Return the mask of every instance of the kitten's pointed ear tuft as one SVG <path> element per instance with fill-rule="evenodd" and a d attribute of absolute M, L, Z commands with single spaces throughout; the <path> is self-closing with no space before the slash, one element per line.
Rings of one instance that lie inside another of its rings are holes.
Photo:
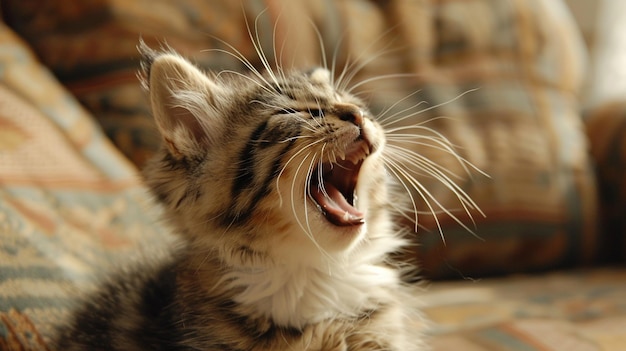
<path fill-rule="evenodd" d="M 137 48 L 141 56 L 140 69 L 138 76 L 142 85 L 145 90 L 149 90 L 149 86 L 150 72 L 152 64 L 159 53 L 151 48 L 146 44 L 142 38 L 140 38 Z"/>
<path fill-rule="evenodd" d="M 144 57 L 143 69 L 144 85 L 149 91 L 152 110 L 156 124 L 166 144 L 173 156 L 180 158 L 200 156 L 209 148 L 216 144 L 223 131 L 224 122 L 222 116 L 226 89 L 211 79 L 203 72 L 183 58 L 174 53 L 159 53 L 147 48 L 140 48 Z"/>

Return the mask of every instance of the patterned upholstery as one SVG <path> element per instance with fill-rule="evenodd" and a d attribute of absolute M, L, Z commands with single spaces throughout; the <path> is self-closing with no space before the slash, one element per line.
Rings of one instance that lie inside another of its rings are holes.
<path fill-rule="evenodd" d="M 562 272 L 543 275 L 519 276 L 474 282 L 462 281 L 435 285 L 424 295 L 426 316 L 433 322 L 431 344 L 434 351 L 495 351 L 510 350 L 539 351 L 588 350 L 617 351 L 623 350 L 626 343 L 626 305 L 623 301 L 626 290 L 626 271 L 622 269 L 602 269 L 594 271 Z"/>
<path fill-rule="evenodd" d="M 24 350 L 18 345 L 29 345 L 26 350 L 45 349 L 43 341 L 51 335 L 54 326 L 67 316 L 69 307 L 80 297 L 79 291 L 88 291 L 100 275 L 105 274 L 112 262 L 123 262 L 140 249 L 153 250 L 170 241 L 155 219 L 156 214 L 133 166 L 121 156 L 102 134 L 88 113 L 37 62 L 21 41 L 2 24 L 0 28 L 0 227 L 0 350 Z M 42 337 L 33 332 L 33 324 Z"/>
<path fill-rule="evenodd" d="M 623 214 L 625 208 L 622 135 L 626 104 L 617 103 L 588 113 L 584 130 L 579 95 L 585 72 L 584 48 L 565 6 L 558 0 L 334 1 L 287 0 L 246 2 L 198 0 L 85 0 L 77 3 L 56 0 L 6 0 L 1 3 L 6 26 L 0 27 L 0 350 L 44 350 L 55 326 L 62 322 L 81 291 L 90 289 L 114 262 L 134 259 L 136 252 L 153 252 L 170 240 L 158 221 L 135 171 L 156 148 L 159 141 L 135 76 L 138 63 L 136 45 L 140 36 L 152 47 L 164 42 L 208 69 L 245 69 L 241 61 L 216 49 L 228 49 L 218 38 L 230 43 L 257 68 L 262 68 L 246 29 L 257 27 L 269 62 L 280 61 L 283 66 L 307 67 L 323 63 L 319 40 L 311 21 L 319 29 L 329 65 L 358 67 L 352 82 L 362 82 L 357 90 L 383 118 L 388 116 L 395 126 L 422 123 L 425 128 L 409 130 L 432 136 L 427 127 L 447 137 L 462 156 L 490 176 L 465 171 L 457 159 L 433 147 L 406 145 L 451 170 L 450 176 L 476 201 L 486 216 L 472 210 L 470 219 L 452 191 L 414 169 L 414 176 L 474 234 L 470 232 L 430 201 L 439 216 L 429 216 L 427 203 L 419 201 L 418 249 L 408 254 L 421 262 L 426 278 L 470 277 L 573 267 L 606 259 L 623 260 L 626 255 Z M 530 350 L 553 350 L 528 329 L 535 319 L 549 318 L 537 324 L 567 331 L 578 327 L 572 314 L 562 323 L 563 310 L 554 309 L 549 316 L 532 315 L 518 323 L 515 319 L 534 298 L 542 299 L 536 288 L 557 278 L 550 275 L 527 284 L 515 277 L 479 286 L 468 295 L 479 298 L 432 305 L 427 312 L 437 324 L 435 349 L 491 350 L 512 349 L 520 345 L 535 345 Z M 624 277 L 619 270 L 596 280 L 592 274 L 554 280 L 588 287 L 589 294 L 623 295 L 626 287 L 606 282 Z M 471 314 L 498 298 L 505 306 L 511 286 L 530 297 L 505 308 L 507 315 L 491 324 L 479 323 L 489 316 Z M 575 306 L 592 300 L 562 294 L 556 285 L 551 301 Z M 603 310 L 592 323 L 623 323 L 624 312 Z M 449 325 L 451 316 L 468 316 L 467 324 L 459 324 Z M 602 199 L 610 199 L 600 207 L 597 199 L 596 174 Z M 610 225 L 600 230 L 599 209 Z M 444 285 L 429 296 L 434 298 L 450 287 Z M 395 113 L 412 114 L 403 122 Z M 607 331 L 606 339 L 623 340 Z M 589 136 L 594 159 L 587 154 Z M 438 233 L 437 220 L 444 234 L 445 244 Z M 389 79 L 367 80 L 385 74 Z"/>
<path fill-rule="evenodd" d="M 587 115 L 587 129 L 591 145 L 591 149 L 596 165 L 600 195 L 602 199 L 601 208 L 603 230 L 601 254 L 602 261 L 607 262 L 623 261 L 626 256 L 626 128 L 626 101 L 614 101 L 594 110 Z"/>

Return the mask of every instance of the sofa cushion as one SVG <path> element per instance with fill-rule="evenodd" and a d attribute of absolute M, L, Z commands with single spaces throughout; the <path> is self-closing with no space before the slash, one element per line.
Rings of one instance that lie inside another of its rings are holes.
<path fill-rule="evenodd" d="M 143 250 L 157 250 L 171 241 L 157 219 L 157 209 L 153 207 L 133 165 L 126 160 L 102 133 L 91 117 L 33 56 L 28 47 L 5 26 L 0 24 L 0 169 L 0 350 L 43 350 L 55 327 L 67 317 L 72 304 L 86 292 L 115 264 L 123 264 Z"/>
<path fill-rule="evenodd" d="M 626 261 L 626 100 L 617 100 L 604 103 L 598 107 L 591 110 L 587 115 L 586 123 L 593 157 L 599 181 L 599 191 L 601 200 L 601 209 L 602 229 L 604 234 L 601 238 L 601 255 L 600 259 L 604 262 Z"/>
<path fill-rule="evenodd" d="M 585 350 L 620 351 L 626 344 L 626 305 L 622 302 L 626 293 L 626 271 L 621 268 L 555 272 L 548 274 L 527 276 L 519 275 L 496 279 L 486 279 L 479 282 L 463 281 L 435 284 L 424 297 L 425 313 L 432 322 L 430 343 L 433 351 L 461 350 L 484 351 L 517 350 L 536 351 Z"/>

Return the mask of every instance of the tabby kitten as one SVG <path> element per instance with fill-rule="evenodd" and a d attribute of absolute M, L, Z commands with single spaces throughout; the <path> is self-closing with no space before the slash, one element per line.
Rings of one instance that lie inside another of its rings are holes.
<path fill-rule="evenodd" d="M 59 339 L 58 350 L 304 350 L 343 351 L 378 350 L 401 351 L 421 350 L 421 345 L 414 291 L 400 280 L 400 270 L 389 257 L 406 243 L 390 220 L 387 177 L 382 156 L 386 134 L 359 99 L 333 86 L 330 72 L 321 68 L 306 72 L 269 72 L 265 74 L 205 73 L 171 51 L 154 51 L 142 44 L 144 85 L 149 92 L 154 117 L 163 140 L 163 147 L 143 172 L 148 185 L 165 210 L 166 218 L 183 243 L 167 259 L 149 263 L 112 281 L 97 298 L 91 299 L 77 314 L 72 326 Z"/>

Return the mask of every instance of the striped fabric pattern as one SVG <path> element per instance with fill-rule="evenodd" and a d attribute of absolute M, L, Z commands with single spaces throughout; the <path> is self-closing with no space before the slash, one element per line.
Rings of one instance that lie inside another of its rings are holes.
<path fill-rule="evenodd" d="M 138 249 L 151 252 L 168 243 L 169 238 L 156 220 L 156 213 L 134 167 L 121 155 L 101 132 L 90 116 L 52 77 L 35 59 L 24 43 L 5 26 L 0 26 L 0 286 L 0 350 L 46 350 L 45 344 L 57 325 L 67 317 L 70 309 L 92 286 L 114 264 L 122 264 L 137 254 Z"/>

